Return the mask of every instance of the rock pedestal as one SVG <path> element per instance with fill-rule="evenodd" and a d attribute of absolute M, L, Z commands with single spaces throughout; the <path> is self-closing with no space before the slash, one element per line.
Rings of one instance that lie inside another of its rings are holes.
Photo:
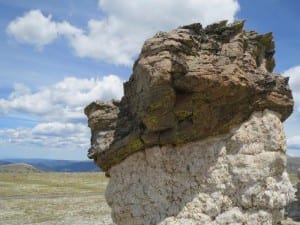
<path fill-rule="evenodd" d="M 244 224 L 277 224 L 283 217 L 283 208 L 291 198 L 293 190 L 285 170 L 285 142 L 282 123 L 274 112 L 266 110 L 262 112 L 257 112 L 252 114 L 249 120 L 227 134 L 179 146 L 157 146 L 135 153 L 118 165 L 111 168 L 110 173 L 111 178 L 107 187 L 106 198 L 112 209 L 112 219 L 119 225 L 150 225 L 154 224 L 167 225 L 197 225 L 203 224 L 207 225 Z"/>
<path fill-rule="evenodd" d="M 272 72 L 275 62 L 273 56 L 275 47 L 271 33 L 260 35 L 253 31 L 247 32 L 243 30 L 243 21 L 227 25 L 226 20 L 203 28 L 200 24 L 184 26 L 169 32 L 160 32 L 145 42 L 140 55 L 134 65 L 131 77 L 124 85 L 124 96 L 120 102 L 101 103 L 95 102 L 88 106 L 85 111 L 92 131 L 91 147 L 88 155 L 111 177 L 106 192 L 106 199 L 112 210 L 112 217 L 115 223 L 119 225 L 190 224 L 275 224 L 282 219 L 284 206 L 293 198 L 293 189 L 286 174 L 285 139 L 282 123 L 293 111 L 293 100 L 288 84 L 288 79 Z"/>

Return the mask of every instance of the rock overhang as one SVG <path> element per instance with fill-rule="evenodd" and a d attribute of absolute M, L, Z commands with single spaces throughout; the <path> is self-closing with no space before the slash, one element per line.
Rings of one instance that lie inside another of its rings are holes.
<path fill-rule="evenodd" d="M 124 83 L 124 96 L 120 102 L 108 103 L 93 103 L 86 108 L 85 112 L 89 119 L 89 126 L 92 130 L 92 146 L 89 154 L 104 171 L 108 171 L 112 166 L 119 163 L 130 155 L 139 150 L 157 145 L 179 145 L 228 132 L 231 128 L 245 122 L 253 112 L 267 109 L 277 112 L 283 122 L 293 111 L 293 99 L 288 84 L 288 79 L 272 72 L 275 65 L 274 55 L 275 49 L 272 33 L 262 34 L 243 30 L 244 21 L 238 21 L 229 25 L 225 20 L 203 28 L 199 23 L 183 26 L 169 32 L 159 32 L 152 38 L 146 40 L 140 54 L 133 67 L 133 72 L 128 81 Z M 99 139 L 109 136 L 109 140 L 103 145 Z"/>

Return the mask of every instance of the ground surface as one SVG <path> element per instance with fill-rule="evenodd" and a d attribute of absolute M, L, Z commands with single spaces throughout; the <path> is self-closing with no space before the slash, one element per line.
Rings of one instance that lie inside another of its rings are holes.
<path fill-rule="evenodd" d="M 25 174 L 15 173 L 0 173 L 0 225 L 21 225 L 25 224 L 44 225 L 108 225 L 112 224 L 110 217 L 110 210 L 105 201 L 104 196 L 104 191 L 108 181 L 102 173 L 29 173 Z"/>
<path fill-rule="evenodd" d="M 108 180 L 103 173 L 0 173 L 0 225 L 94 225 L 112 225 L 110 217 L 110 210 L 105 201 L 104 197 L 104 193 Z M 300 224 L 287 219 L 283 225 L 289 225 Z M 297 178 L 292 176 L 293 182 L 297 182 Z"/>

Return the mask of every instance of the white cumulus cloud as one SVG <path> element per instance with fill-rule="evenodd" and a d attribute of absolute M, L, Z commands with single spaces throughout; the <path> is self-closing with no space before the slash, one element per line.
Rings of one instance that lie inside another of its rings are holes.
<path fill-rule="evenodd" d="M 6 116 L 17 119 L 28 118 L 35 125 L 32 127 L 19 127 L 11 129 L 0 129 L 0 141 L 1 145 L 10 144 L 14 146 L 30 146 L 48 149 L 75 150 L 84 150 L 88 149 L 90 132 L 87 124 L 83 110 L 86 105 L 95 100 L 99 99 L 101 100 L 120 99 L 123 94 L 123 82 L 117 75 L 109 75 L 101 78 L 82 79 L 73 77 L 67 77 L 61 81 L 49 86 L 41 87 L 36 91 L 31 90 L 30 88 L 22 84 L 15 84 L 13 92 L 6 98 L 0 98 L 0 112 Z"/>
<path fill-rule="evenodd" d="M 23 17 L 19 17 L 12 21 L 7 27 L 7 31 L 10 35 L 14 36 L 16 40 L 22 43 L 26 43 L 34 45 L 41 49 L 45 45 L 50 43 L 57 38 L 58 34 L 56 24 L 55 22 L 51 21 L 52 15 L 44 16 L 40 10 L 33 10 L 26 13 Z"/>
<path fill-rule="evenodd" d="M 299 113 L 300 111 L 300 66 L 296 66 L 286 70 L 283 74 L 283 76 L 289 77 L 289 83 L 292 90 L 293 97 L 295 102 L 295 111 L 296 109 Z"/>
<path fill-rule="evenodd" d="M 41 87 L 38 91 L 33 92 L 27 87 L 21 84 L 15 84 L 14 91 L 5 99 L 0 97 L 0 113 L 6 114 L 7 113 L 18 113 L 24 115 L 34 116 L 43 120 L 50 121 L 70 121 L 84 118 L 83 109 L 86 105 L 93 101 L 98 99 L 102 100 L 119 99 L 123 96 L 123 82 L 117 75 L 109 75 L 99 79 L 92 78 L 90 79 L 81 79 L 73 77 L 68 77 L 61 81 L 53 85 L 46 87 Z"/>
<path fill-rule="evenodd" d="M 53 21 L 51 15 L 45 16 L 38 10 L 31 11 L 11 22 L 7 28 L 8 32 L 18 41 L 39 46 L 47 45 L 60 35 L 66 37 L 70 45 L 79 57 L 87 57 L 96 59 L 115 64 L 131 65 L 134 58 L 138 53 L 144 40 L 150 37 L 160 30 L 169 30 L 185 24 L 200 22 L 204 25 L 221 20 L 228 19 L 231 23 L 239 8 L 238 0 L 163 0 L 129 0 L 125 1 L 121 0 L 99 0 L 98 3 L 99 10 L 105 14 L 105 18 L 101 20 L 96 20 L 92 18 L 88 21 L 87 29 L 79 28 L 65 21 L 61 22 Z"/>
<path fill-rule="evenodd" d="M 300 142 L 299 138 L 300 136 L 295 136 L 291 138 L 291 142 L 294 142 L 298 137 L 297 143 L 292 144 L 290 143 L 289 142 L 289 138 L 288 141 L 287 155 L 293 157 L 300 157 Z"/>
<path fill-rule="evenodd" d="M 70 123 L 52 122 L 47 123 L 41 123 L 32 128 L 24 128 L 8 129 L 4 129 L 0 130 L 0 142 L 5 143 L 13 143 L 19 145 L 32 145 L 39 146 L 45 148 L 64 148 L 68 150 L 78 150 L 87 149 L 89 145 L 89 130 L 86 125 L 79 123 Z"/>
<path fill-rule="evenodd" d="M 290 118 L 285 122 L 288 135 L 287 136 L 288 154 L 292 156 L 300 156 L 300 134 L 299 130 L 300 116 L 300 66 L 296 66 L 286 70 L 283 74 L 283 76 L 289 77 L 289 84 L 292 91 L 293 96 L 294 100 L 294 111 Z"/>
<path fill-rule="evenodd" d="M 300 151 L 300 135 L 295 135 L 297 136 L 293 136 L 287 139 L 287 142 L 288 146 L 293 146 L 293 148 L 298 148 Z"/>
<path fill-rule="evenodd" d="M 32 133 L 34 134 L 41 135 L 49 135 L 62 136 L 66 136 L 66 132 L 67 134 L 72 133 L 81 133 L 82 131 L 86 131 L 86 126 L 83 125 L 79 123 L 67 123 L 53 122 L 49 122 L 47 123 L 41 123 L 36 126 L 32 129 Z"/>

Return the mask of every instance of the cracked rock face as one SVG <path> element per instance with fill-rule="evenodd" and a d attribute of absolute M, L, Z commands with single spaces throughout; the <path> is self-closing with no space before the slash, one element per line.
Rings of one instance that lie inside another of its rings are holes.
<path fill-rule="evenodd" d="M 112 210 L 112 218 L 117 225 L 197 225 L 254 224 L 275 225 L 282 219 L 284 208 L 293 198 L 294 191 L 286 172 L 285 139 L 282 122 L 293 112 L 293 99 L 288 84 L 288 79 L 272 72 L 275 64 L 273 56 L 275 50 L 273 38 L 271 33 L 261 35 L 253 31 L 248 32 L 243 30 L 243 20 L 229 25 L 225 21 L 202 28 L 199 23 L 181 27 L 169 32 L 160 32 L 145 42 L 140 54 L 133 67 L 133 72 L 129 80 L 124 85 L 124 96 L 120 102 L 92 102 L 85 110 L 92 131 L 91 144 L 88 155 L 92 159 L 111 177 L 106 192 L 106 199 Z"/>
<path fill-rule="evenodd" d="M 95 101 L 85 108 L 85 114 L 89 117 L 88 125 L 91 129 L 91 147 L 88 151 L 88 157 L 92 159 L 97 157 L 97 155 L 109 150 L 110 145 L 113 140 L 116 127 L 116 123 L 119 110 L 117 105 L 118 103 L 114 101 L 103 103 L 105 102 Z"/>
<path fill-rule="evenodd" d="M 108 122 L 112 122 L 111 133 L 100 134 L 98 139 L 96 133 L 102 132 L 102 121 L 86 110 L 92 132 L 92 147 L 89 155 L 104 171 L 108 171 L 113 165 L 117 164 L 135 152 L 152 146 L 169 144 L 180 145 L 208 137 L 227 133 L 231 128 L 244 122 L 255 111 L 261 111 L 269 109 L 279 113 L 282 122 L 291 114 L 293 107 L 293 100 L 288 84 L 288 79 L 272 72 L 275 63 L 273 56 L 275 50 L 273 38 L 271 33 L 261 35 L 253 31 L 247 32 L 243 30 L 243 20 L 227 26 L 226 21 L 203 28 L 198 24 L 184 26 L 169 32 L 159 32 L 152 38 L 146 40 L 139 56 L 134 65 L 131 77 L 124 85 L 124 96 L 116 108 L 105 114 L 101 108 L 98 117 L 107 116 L 112 116 L 113 120 L 104 120 L 104 125 Z M 110 136 L 108 147 L 100 147 L 96 140 L 100 139 L 106 135 Z M 94 103 L 86 108 L 93 108 Z M 106 133 L 108 128 L 104 127 Z"/>
<path fill-rule="evenodd" d="M 176 147 L 169 145 L 161 147 L 157 146 L 135 153 L 119 164 L 111 168 L 110 173 L 111 178 L 106 190 L 106 199 L 112 210 L 112 218 L 117 225 L 195 225 L 204 224 L 209 225 L 242 224 L 257 225 L 262 224 L 266 225 L 276 224 L 282 219 L 284 206 L 293 198 L 293 189 L 285 169 L 286 164 L 285 149 L 285 137 L 283 131 L 283 126 L 277 114 L 268 110 L 262 112 L 256 112 L 251 115 L 250 119 L 226 134 Z"/>

